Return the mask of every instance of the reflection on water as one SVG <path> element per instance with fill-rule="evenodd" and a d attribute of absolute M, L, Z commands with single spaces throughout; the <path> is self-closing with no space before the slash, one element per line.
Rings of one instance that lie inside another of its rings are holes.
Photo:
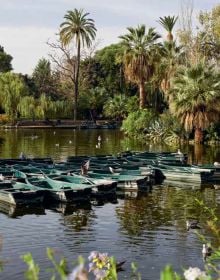
<path fill-rule="evenodd" d="M 186 219 L 198 219 L 202 227 L 201 232 L 215 245 L 215 240 L 206 227 L 208 216 L 199 205 L 195 203 L 195 199 L 203 200 L 208 207 L 216 207 L 218 216 L 220 213 L 220 191 L 216 185 L 192 185 L 181 183 L 164 182 L 163 184 L 155 186 L 148 192 L 119 192 L 117 196 L 103 200 L 94 200 L 90 203 L 82 205 L 57 203 L 35 209 L 0 206 L 0 235 L 3 239 L 3 243 L 0 258 L 8 261 L 4 266 L 4 272 L 0 275 L 0 279 L 24 279 L 23 273 L 25 266 L 19 256 L 30 251 L 41 268 L 41 279 L 46 279 L 44 272 L 50 265 L 45 256 L 45 247 L 52 247 L 60 254 L 66 256 L 70 262 L 76 260 L 79 254 L 87 258 L 91 251 L 96 250 L 114 255 L 118 260 L 126 258 L 125 271 L 120 273 L 120 279 L 129 279 L 130 273 L 130 263 L 134 261 L 137 263 L 143 279 L 159 279 L 159 271 L 168 263 L 172 263 L 175 269 L 181 272 L 183 267 L 192 266 L 204 267 L 201 251 L 202 245 L 194 230 L 186 231 Z M 56 133 L 52 130 L 34 130 L 0 131 L 0 136 L 5 140 L 0 143 L 0 156 L 6 158 L 17 157 L 21 151 L 29 155 L 38 156 L 51 156 L 57 160 L 64 159 L 69 155 L 115 154 L 120 151 L 128 149 L 141 150 L 149 147 L 142 147 L 123 138 L 122 134 L 116 130 L 92 130 L 88 131 L 62 130 L 56 130 Z M 200 161 L 207 162 L 220 161 L 219 149 L 206 148 L 199 154 L 198 148 L 195 155 L 194 147 L 185 147 L 183 152 L 188 152 L 190 162 Z M 101 134 L 102 141 L 100 149 L 96 149 L 97 138 Z M 150 146 L 154 150 L 169 150 L 165 147 L 158 147 Z M 34 132 L 38 137 L 31 137 Z M 168 148 L 175 151 L 176 147 Z"/>
<path fill-rule="evenodd" d="M 55 201 L 49 204 L 44 205 L 45 208 L 50 209 L 58 213 L 62 213 L 64 216 L 73 214 L 76 211 L 80 209 L 87 210 L 91 210 L 91 203 L 89 202 L 79 203 L 81 204 L 74 203 L 70 203 L 56 202 Z"/>
<path fill-rule="evenodd" d="M 110 154 L 116 154 L 127 149 L 132 150 L 163 151 L 176 151 L 178 147 L 171 147 L 163 145 L 158 146 L 158 145 L 151 143 L 144 146 L 139 144 L 135 141 L 128 140 L 127 138 L 124 138 L 122 133 L 118 130 L 90 130 L 54 129 L 30 129 L 6 130 L 0 129 L 0 157 L 7 158 L 13 158 L 18 157 L 21 151 L 30 156 L 39 157 L 43 157 L 52 156 L 54 159 L 59 160 L 65 159 L 68 155 L 87 155 Z M 220 147 L 206 147 L 199 145 L 194 146 L 185 146 L 181 147 L 181 151 L 188 153 L 190 163 L 196 163 L 220 161 Z M 96 148 L 98 136 L 101 136 L 101 144 L 100 148 Z"/>
<path fill-rule="evenodd" d="M 42 205 L 38 206 L 28 205 L 24 206 L 20 206 L 14 205 L 8 203 L 0 202 L 0 212 L 5 214 L 12 218 L 15 218 L 23 216 L 29 214 L 29 215 L 33 214 L 38 215 L 45 215 L 45 210 Z"/>

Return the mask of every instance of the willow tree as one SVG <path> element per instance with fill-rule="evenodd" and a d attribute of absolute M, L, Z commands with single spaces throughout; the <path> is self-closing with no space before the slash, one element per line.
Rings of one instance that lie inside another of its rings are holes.
<path fill-rule="evenodd" d="M 185 130 L 189 132 L 194 131 L 194 137 L 195 143 L 202 143 L 204 139 L 203 138 L 203 131 L 209 127 L 211 123 L 219 120 L 220 108 L 220 75 L 216 71 L 213 66 L 208 65 L 201 61 L 199 64 L 189 67 L 185 67 L 177 72 L 177 74 L 172 83 L 171 92 L 172 96 L 173 96 L 171 104 L 171 112 L 178 117 L 180 121 L 184 126 Z"/>
<path fill-rule="evenodd" d="M 22 97 L 18 105 L 18 109 L 21 116 L 23 117 L 30 118 L 34 121 L 37 116 L 36 108 L 37 102 L 37 100 L 32 96 L 25 96 L 23 97 Z"/>
<path fill-rule="evenodd" d="M 19 114 L 19 104 L 21 100 L 28 92 L 28 90 L 23 80 L 19 75 L 9 72 L 5 73 L 0 74 L 0 100 L 1 106 L 12 121 L 14 123 L 17 118 L 18 118 Z"/>
<path fill-rule="evenodd" d="M 50 97 L 48 97 L 44 94 L 42 94 L 38 100 L 37 102 L 36 111 L 37 116 L 41 117 L 39 118 L 44 118 L 45 120 L 51 117 L 52 116 L 54 116 L 55 108 L 55 102 L 52 101 Z"/>
<path fill-rule="evenodd" d="M 90 47 L 96 35 L 96 30 L 94 20 L 88 17 L 89 13 L 85 13 L 82 9 L 78 10 L 77 8 L 72 11 L 68 11 L 64 17 L 65 21 L 60 25 L 60 39 L 64 46 L 69 45 L 73 42 L 76 48 L 76 59 L 73 59 L 73 64 L 72 66 L 74 70 L 74 75 L 73 79 L 74 83 L 74 120 L 78 119 L 77 118 L 77 108 L 79 91 L 78 87 L 79 81 L 79 71 L 80 67 L 81 47 Z"/>
<path fill-rule="evenodd" d="M 149 80 L 152 75 L 153 71 L 154 57 L 155 52 L 158 48 L 159 44 L 157 41 L 161 36 L 155 32 L 153 28 L 146 29 L 145 25 L 141 25 L 136 28 L 129 27 L 128 29 L 129 33 L 125 35 L 120 36 L 124 50 L 123 58 L 122 59 L 125 70 L 125 74 L 128 79 L 138 85 L 139 91 L 139 107 L 144 108 L 146 104 L 146 100 L 145 83 Z"/>

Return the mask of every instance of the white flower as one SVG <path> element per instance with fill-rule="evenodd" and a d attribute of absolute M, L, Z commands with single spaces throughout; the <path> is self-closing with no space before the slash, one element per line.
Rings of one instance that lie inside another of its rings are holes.
<path fill-rule="evenodd" d="M 67 280 L 88 280 L 88 277 L 87 272 L 84 267 L 84 264 L 81 264 L 79 265 L 68 275 Z"/>
<path fill-rule="evenodd" d="M 203 280 L 207 279 L 208 276 L 207 276 L 205 272 L 200 270 L 199 268 L 195 267 L 194 268 L 190 267 L 189 267 L 189 269 L 185 270 L 184 275 L 185 279 L 188 280 Z"/>

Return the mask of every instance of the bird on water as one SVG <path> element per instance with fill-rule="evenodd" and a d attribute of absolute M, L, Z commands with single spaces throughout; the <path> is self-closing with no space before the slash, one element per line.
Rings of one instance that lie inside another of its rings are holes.
<path fill-rule="evenodd" d="M 199 225 L 199 221 L 195 220 L 191 221 L 187 220 L 186 223 L 187 231 L 189 231 L 191 229 L 201 229 L 201 227 Z"/>
<path fill-rule="evenodd" d="M 208 244 L 203 244 L 202 253 L 204 262 L 207 258 L 207 257 L 211 256 L 212 252 L 212 249 L 210 245 Z"/>

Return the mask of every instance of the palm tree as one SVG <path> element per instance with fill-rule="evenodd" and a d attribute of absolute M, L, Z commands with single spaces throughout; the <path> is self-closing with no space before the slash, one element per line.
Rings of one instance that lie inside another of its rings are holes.
<path fill-rule="evenodd" d="M 162 79 L 161 80 L 160 87 L 163 91 L 165 95 L 167 101 L 169 104 L 169 98 L 168 94 L 170 87 L 170 80 L 173 76 L 178 65 L 181 47 L 176 46 L 175 40 L 174 42 L 173 40 L 173 36 L 172 32 L 175 24 L 178 18 L 179 17 L 171 16 L 167 16 L 163 17 L 160 17 L 160 18 L 159 22 L 168 33 L 167 35 L 167 39 L 164 43 L 163 45 L 162 56 L 163 58 L 158 68 Z"/>
<path fill-rule="evenodd" d="M 65 45 L 69 45 L 73 40 L 75 44 L 77 52 L 73 67 L 75 69 L 73 78 L 74 82 L 74 121 L 77 117 L 77 109 L 78 97 L 79 69 L 80 63 L 81 47 L 87 47 L 91 46 L 92 40 L 94 40 L 96 35 L 96 30 L 95 25 L 93 19 L 88 18 L 89 13 L 85 13 L 82 9 L 78 10 L 77 8 L 72 11 L 67 11 L 64 17 L 65 21 L 60 25 L 61 30 L 60 31 L 60 36 L 61 42 Z"/>
<path fill-rule="evenodd" d="M 178 18 L 179 17 L 171 16 L 164 16 L 166 17 L 162 17 L 158 18 L 161 20 L 158 21 L 164 28 L 168 33 L 167 36 L 167 40 L 168 42 L 172 42 L 173 40 L 173 36 L 172 32 L 175 24 Z"/>
<path fill-rule="evenodd" d="M 175 41 L 170 42 L 166 41 L 163 43 L 162 54 L 161 52 L 162 57 L 161 62 L 158 66 L 158 74 L 160 81 L 160 87 L 164 93 L 167 101 L 169 104 L 169 99 L 170 81 L 173 77 L 175 74 L 176 70 L 180 64 L 181 63 L 182 53 L 182 47 L 176 45 Z"/>
<path fill-rule="evenodd" d="M 104 115 L 108 117 L 114 118 L 120 121 L 124 119 L 126 115 L 126 103 L 127 99 L 126 99 L 125 95 L 116 95 L 112 98 L 109 98 L 105 104 L 103 110 L 104 108 Z"/>
<path fill-rule="evenodd" d="M 181 123 L 183 124 L 186 131 L 190 132 L 194 130 L 194 137 L 195 143 L 203 143 L 203 131 L 210 126 L 211 123 L 216 121 L 219 119 L 220 107 L 220 76 L 215 70 L 213 66 L 207 65 L 202 61 L 198 64 L 190 67 L 185 67 L 178 72 L 176 77 L 175 77 L 171 86 L 171 93 L 173 97 L 171 104 L 171 111 L 179 118 Z"/>
<path fill-rule="evenodd" d="M 128 29 L 129 33 L 125 35 L 118 37 L 122 39 L 122 44 L 124 47 L 123 62 L 125 70 L 125 74 L 128 79 L 129 80 L 137 84 L 139 88 L 139 107 L 144 109 L 146 101 L 145 84 L 149 79 L 152 75 L 153 71 L 153 67 L 155 55 L 160 45 L 156 42 L 161 36 L 155 32 L 153 28 L 149 28 L 147 32 L 145 25 L 141 25 L 136 28 L 129 27 Z"/>

